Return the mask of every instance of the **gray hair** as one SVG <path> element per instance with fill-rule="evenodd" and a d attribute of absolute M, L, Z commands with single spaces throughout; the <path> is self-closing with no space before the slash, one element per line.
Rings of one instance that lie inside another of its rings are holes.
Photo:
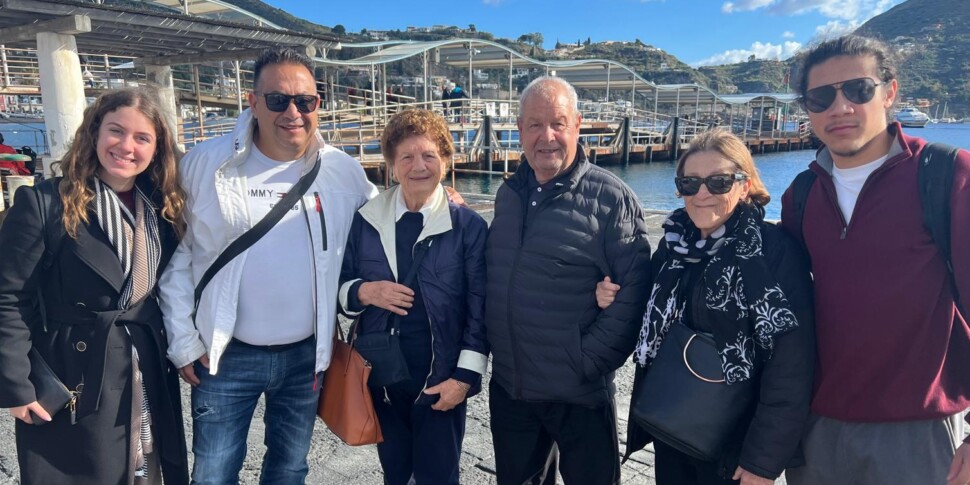
<path fill-rule="evenodd" d="M 519 99 L 520 113 L 521 118 L 521 108 L 531 96 L 538 94 L 546 98 L 551 98 L 555 93 L 556 88 L 562 89 L 567 96 L 568 102 L 574 113 L 578 113 L 578 96 L 575 89 L 571 84 L 559 77 L 546 75 L 535 79 L 528 84 L 522 92 Z"/>

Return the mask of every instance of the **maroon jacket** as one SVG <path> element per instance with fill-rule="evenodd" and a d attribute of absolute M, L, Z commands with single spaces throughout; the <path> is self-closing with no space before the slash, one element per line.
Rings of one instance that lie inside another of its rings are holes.
<path fill-rule="evenodd" d="M 815 282 L 816 325 L 818 354 L 812 411 L 816 414 L 844 421 L 879 422 L 932 419 L 951 415 L 970 407 L 970 326 L 957 314 L 945 262 L 924 226 L 917 186 L 918 154 L 927 142 L 904 134 L 897 123 L 888 128 L 896 137 L 886 163 L 870 175 L 860 193 L 850 224 L 846 225 L 839 209 L 831 172 L 833 163 L 828 150 L 823 147 L 810 167 L 818 176 L 808 195 L 802 229 L 794 227 L 792 191 L 789 187 L 782 199 L 782 225 L 795 235 L 802 232 L 810 255 Z M 970 152 L 961 149 L 955 168 L 951 202 L 952 259 L 964 309 L 970 306 Z"/>

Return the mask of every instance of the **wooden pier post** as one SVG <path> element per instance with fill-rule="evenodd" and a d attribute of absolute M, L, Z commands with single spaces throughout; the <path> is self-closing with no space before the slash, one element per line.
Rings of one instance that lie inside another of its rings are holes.
<path fill-rule="evenodd" d="M 492 160 L 491 133 L 491 117 L 488 115 L 484 115 L 481 127 L 482 133 L 482 138 L 480 138 L 482 144 L 485 157 L 487 161 L 487 166 L 490 173 L 493 171 Z"/>
<path fill-rule="evenodd" d="M 596 149 L 591 149 L 589 155 L 590 160 L 593 165 L 597 165 L 597 154 Z"/>
<path fill-rule="evenodd" d="M 679 157 L 680 146 L 679 125 L 679 117 L 674 117 L 673 120 L 671 138 L 671 146 L 669 151 L 673 160 L 677 160 Z"/>
<path fill-rule="evenodd" d="M 630 119 L 629 115 L 623 118 L 623 123 L 621 128 L 622 144 L 621 143 L 622 157 L 624 166 L 628 166 L 630 158 L 630 148 L 631 138 Z"/>
<path fill-rule="evenodd" d="M 648 145 L 646 151 L 648 164 L 653 162 L 653 145 L 651 144 L 652 145 Z"/>

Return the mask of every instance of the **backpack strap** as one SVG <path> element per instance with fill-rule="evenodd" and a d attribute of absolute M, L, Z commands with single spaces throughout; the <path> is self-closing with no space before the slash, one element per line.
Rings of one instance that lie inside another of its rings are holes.
<path fill-rule="evenodd" d="M 951 193 L 955 163 L 960 148 L 941 143 L 928 143 L 920 152 L 918 171 L 918 189 L 922 207 L 923 223 L 946 262 L 949 273 L 954 298 L 961 313 L 966 317 L 967 313 L 962 309 L 960 297 L 956 286 L 951 248 Z"/>
<path fill-rule="evenodd" d="M 792 227 L 797 228 L 797 238 L 805 247 L 805 240 L 803 230 L 803 224 L 804 214 L 810 190 L 816 180 L 817 176 L 811 169 L 806 169 L 798 174 L 795 178 L 792 184 L 792 191 L 794 208 L 794 223 Z"/>

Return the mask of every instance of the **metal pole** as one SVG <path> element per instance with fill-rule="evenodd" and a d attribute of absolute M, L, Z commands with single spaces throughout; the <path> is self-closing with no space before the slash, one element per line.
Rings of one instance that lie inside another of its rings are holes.
<path fill-rule="evenodd" d="M 204 138 L 204 117 L 202 109 L 199 68 L 197 64 L 193 65 L 194 80 L 197 114 L 199 127 L 199 138 Z"/>
<path fill-rule="evenodd" d="M 696 96 L 695 105 L 695 120 L 694 118 L 695 123 L 699 120 L 700 108 L 699 104 L 700 102 L 700 89 L 699 87 L 695 87 Z"/>
<path fill-rule="evenodd" d="M 388 92 L 386 70 L 386 64 L 381 64 L 381 79 L 382 83 L 381 87 L 381 94 L 383 119 L 383 123 L 386 123 L 388 116 L 388 99 L 389 97 Z"/>
<path fill-rule="evenodd" d="M 764 99 L 762 96 L 760 106 L 760 111 L 758 123 L 758 138 L 760 139 L 762 135 L 763 127 L 762 125 L 765 113 L 764 112 Z"/>
<path fill-rule="evenodd" d="M 0 44 L 0 64 L 2 64 L 3 76 L 3 86 L 10 86 L 10 82 L 9 69 L 7 58 L 5 45 Z"/>
<path fill-rule="evenodd" d="M 429 87 L 428 64 L 428 53 L 426 49 L 423 53 L 423 83 L 424 87 L 423 94 L 423 100 L 426 104 L 430 101 L 429 94 Z M 430 109 L 432 105 L 428 104 L 427 108 Z"/>
<path fill-rule="evenodd" d="M 371 66 L 370 79 L 370 94 L 371 102 L 370 111 L 372 118 L 372 122 L 375 121 L 376 115 L 376 93 L 375 95 L 376 81 L 375 66 L 373 63 Z M 363 124 L 363 120 L 361 117 L 360 124 Z M 363 150 L 361 150 L 361 156 L 363 156 Z"/>
<path fill-rule="evenodd" d="M 468 72 L 468 85 L 466 86 L 467 92 L 469 99 L 473 96 L 473 50 L 472 43 L 469 42 L 468 47 L 468 59 L 469 63 Z M 464 103 L 461 103 L 460 107 L 464 108 Z"/>
<path fill-rule="evenodd" d="M 513 101 L 513 58 L 511 53 L 507 53 L 509 60 L 509 71 L 508 82 L 509 102 Z M 510 107 L 511 110 L 511 104 Z"/>
<path fill-rule="evenodd" d="M 606 91 L 606 95 L 605 102 L 609 103 L 610 86 L 611 70 L 611 66 L 608 62 L 606 65 L 607 69 Z"/>
<path fill-rule="evenodd" d="M 237 108 L 239 113 L 241 114 L 243 110 L 242 92 L 241 77 L 241 61 L 237 60 L 233 61 L 236 83 L 236 88 Z"/>
<path fill-rule="evenodd" d="M 225 85 L 226 77 L 224 71 L 224 61 L 219 60 L 219 78 L 218 76 L 219 83 L 219 98 L 221 99 L 225 97 Z"/>
<path fill-rule="evenodd" d="M 677 89 L 676 103 L 675 110 L 675 116 L 679 118 L 680 112 L 679 110 L 680 106 L 680 99 L 681 89 L 679 86 Z"/>

